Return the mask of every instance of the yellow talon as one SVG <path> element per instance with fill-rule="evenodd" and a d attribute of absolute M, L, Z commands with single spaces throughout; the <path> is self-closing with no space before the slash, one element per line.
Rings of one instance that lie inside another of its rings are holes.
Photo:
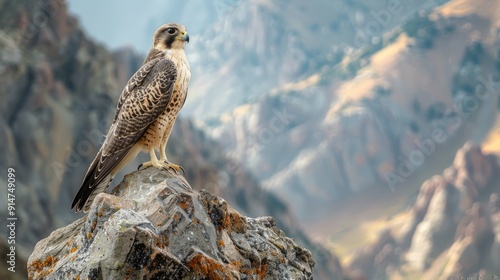
<path fill-rule="evenodd" d="M 138 170 L 142 168 L 144 169 L 152 166 L 158 169 L 163 170 L 167 170 L 172 169 L 176 172 L 182 171 L 182 175 L 185 175 L 185 171 L 184 170 L 181 166 L 174 164 L 171 163 L 167 161 L 162 162 L 160 161 L 147 161 L 149 162 L 145 162 L 139 165 Z"/>
<path fill-rule="evenodd" d="M 149 161 L 141 164 L 138 168 L 138 169 L 143 168 L 145 168 L 144 169 L 152 166 L 158 169 L 163 169 L 163 165 L 162 162 L 158 161 Z"/>

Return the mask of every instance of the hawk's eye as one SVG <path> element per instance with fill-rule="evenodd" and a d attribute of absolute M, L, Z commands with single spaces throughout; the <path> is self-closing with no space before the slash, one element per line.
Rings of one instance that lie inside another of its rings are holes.
<path fill-rule="evenodd" d="M 169 28 L 166 30 L 168 33 L 168 34 L 172 35 L 176 33 L 176 30 L 173 28 Z"/>

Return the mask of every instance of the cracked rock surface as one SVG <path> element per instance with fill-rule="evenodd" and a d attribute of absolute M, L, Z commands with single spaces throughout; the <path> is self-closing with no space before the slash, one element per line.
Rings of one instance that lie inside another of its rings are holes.
<path fill-rule="evenodd" d="M 56 230 L 38 243 L 28 261 L 29 279 L 238 279 L 312 279 L 313 258 L 310 252 L 296 243 L 277 228 L 273 217 L 249 218 L 241 215 L 222 199 L 203 190 L 195 192 L 181 175 L 152 168 L 130 173 L 110 194 L 99 194 L 94 202 L 88 215 L 65 227 Z"/>

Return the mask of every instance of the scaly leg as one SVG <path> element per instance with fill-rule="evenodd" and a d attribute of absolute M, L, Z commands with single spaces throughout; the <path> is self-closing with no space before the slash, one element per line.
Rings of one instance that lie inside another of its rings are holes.
<path fill-rule="evenodd" d="M 165 162 L 169 163 L 168 162 L 168 160 L 166 154 L 166 144 L 167 143 L 163 144 L 164 143 L 160 144 L 160 161 Z"/>
<path fill-rule="evenodd" d="M 151 147 L 149 151 L 151 160 L 147 162 L 145 162 L 140 165 L 139 165 L 138 169 L 143 168 L 147 168 L 151 166 L 153 166 L 159 169 L 163 169 L 164 167 L 163 162 L 158 160 L 155 153 L 154 148 Z"/>
<path fill-rule="evenodd" d="M 184 169 L 180 166 L 169 162 L 166 155 L 166 141 L 163 145 L 163 142 L 160 146 L 160 162 L 162 162 L 164 167 L 167 168 L 171 168 L 175 170 L 176 172 L 180 172 L 178 171 L 181 170 L 184 175 L 185 173 Z"/>

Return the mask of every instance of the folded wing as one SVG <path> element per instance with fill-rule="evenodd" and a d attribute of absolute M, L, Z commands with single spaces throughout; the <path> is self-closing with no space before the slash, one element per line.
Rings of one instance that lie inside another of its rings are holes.
<path fill-rule="evenodd" d="M 171 60 L 161 58 L 150 61 L 143 65 L 130 79 L 121 94 L 114 119 L 103 144 L 87 172 L 83 182 L 72 204 L 72 209 L 79 211 L 83 210 L 87 212 L 95 196 L 105 190 L 113 176 L 112 172 L 126 156 L 147 130 L 150 125 L 158 118 L 165 109 L 171 99 L 177 74 L 176 66 Z"/>

